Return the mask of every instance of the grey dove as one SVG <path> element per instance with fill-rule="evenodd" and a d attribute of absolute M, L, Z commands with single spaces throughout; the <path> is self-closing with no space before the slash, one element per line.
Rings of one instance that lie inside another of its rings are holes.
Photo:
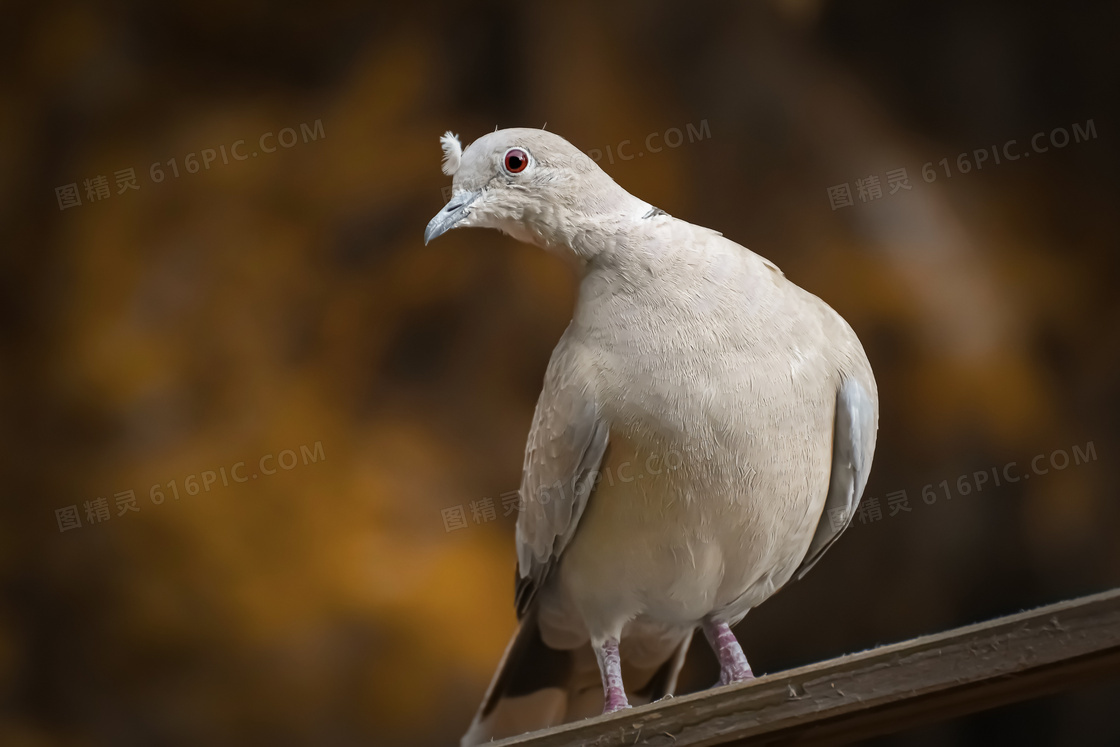
<path fill-rule="evenodd" d="M 719 659 L 723 685 L 754 676 L 731 627 L 790 580 L 804 576 L 849 524 L 868 480 L 877 433 L 878 392 L 867 356 L 849 324 L 823 301 L 786 279 L 775 264 L 713 231 L 670 216 L 624 190 L 583 153 L 554 133 L 516 128 L 490 132 L 463 149 L 455 135 L 443 136 L 443 171 L 454 178 L 452 198 L 425 228 L 425 243 L 455 227 L 490 227 L 573 260 L 581 276 L 573 317 L 551 356 L 526 446 L 516 532 L 516 606 L 519 624 L 462 745 L 471 745 L 657 699 L 673 692 L 692 634 L 700 627 Z"/>

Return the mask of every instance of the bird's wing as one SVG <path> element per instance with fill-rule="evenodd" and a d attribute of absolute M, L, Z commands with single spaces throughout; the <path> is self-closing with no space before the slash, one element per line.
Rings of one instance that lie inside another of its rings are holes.
<path fill-rule="evenodd" d="M 555 350 L 549 364 L 527 443 L 520 494 L 522 504 L 516 528 L 516 541 L 519 565 L 516 589 L 516 604 L 519 617 L 523 616 L 537 590 L 542 585 L 573 536 L 594 487 L 595 479 L 608 444 L 609 426 L 601 416 L 579 357 L 579 348 L 571 343 L 569 328 Z"/>
<path fill-rule="evenodd" d="M 876 406 L 866 388 L 855 378 L 848 378 L 841 384 L 836 397 L 831 475 L 825 505 L 807 553 L 795 575 L 799 579 L 805 575 L 849 525 L 861 498 L 870 472 L 877 430 Z"/>

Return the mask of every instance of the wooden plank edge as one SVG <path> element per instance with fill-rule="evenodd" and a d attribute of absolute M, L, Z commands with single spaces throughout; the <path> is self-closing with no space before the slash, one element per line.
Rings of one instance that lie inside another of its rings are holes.
<path fill-rule="evenodd" d="M 827 744 L 882 733 L 917 724 L 919 718 L 935 720 L 1064 689 L 1117 668 L 1120 651 L 1120 589 L 1108 591 L 768 675 L 748 683 L 709 690 L 491 743 L 495 747 L 606 747 L 626 745 L 689 747 L 729 744 L 765 744 L 782 735 L 783 743 Z"/>

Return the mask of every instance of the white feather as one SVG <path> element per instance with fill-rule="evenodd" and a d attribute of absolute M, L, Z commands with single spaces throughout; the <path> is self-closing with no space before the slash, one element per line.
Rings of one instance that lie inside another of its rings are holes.
<path fill-rule="evenodd" d="M 441 167 L 444 174 L 449 175 L 454 175 L 460 166 L 462 147 L 457 135 L 448 130 L 440 139 L 444 154 Z"/>

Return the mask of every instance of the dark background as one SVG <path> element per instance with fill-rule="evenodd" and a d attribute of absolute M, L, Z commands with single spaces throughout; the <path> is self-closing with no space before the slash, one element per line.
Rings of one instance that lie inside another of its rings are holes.
<path fill-rule="evenodd" d="M 714 228 L 767 257 L 846 316 L 863 341 L 879 381 L 882 428 L 863 515 L 811 575 L 750 614 L 738 631 L 757 672 L 777 670 L 1116 586 L 1120 580 L 1118 444 L 1119 5 L 1009 2 L 463 3 L 44 2 L 4 5 L 0 55 L 0 745 L 447 745 L 464 730 L 512 629 L 513 523 L 500 498 L 518 486 L 523 445 L 548 355 L 570 317 L 576 282 L 561 261 L 491 231 L 457 231 L 425 248 L 422 228 L 444 202 L 438 135 L 451 128 L 467 142 L 496 127 L 543 125 L 602 157 L 600 163 L 624 187 L 677 217 Z M 883 745 L 1119 744 L 1118 681 L 882 739 Z M 1014 141 L 1021 159 L 959 169 L 957 155 Z M 188 155 L 237 142 L 244 159 L 187 173 Z M 186 486 L 238 463 L 245 480 L 187 495 Z M 975 474 L 1014 464 L 1019 482 L 976 486 Z M 1063 128 L 1068 146 L 1030 153 L 1030 137 Z M 884 196 L 861 202 L 855 180 L 878 175 Z M 847 182 L 855 205 L 831 209 L 828 188 Z M 886 171 L 905 167 L 912 188 L 888 194 Z M 260 136 L 272 147 L 285 127 L 302 136 L 291 147 L 259 152 Z M 76 184 L 82 204 L 61 210 L 55 188 Z M 105 175 L 111 196 L 90 201 L 83 182 Z M 83 526 L 61 532 L 56 511 L 73 505 Z M 702 656 L 688 670 L 693 688 L 713 679 Z M 139 188 L 118 194 L 113 172 L 130 168 Z M 890 513 L 887 495 L 903 489 L 911 511 Z M 466 527 L 448 532 L 444 511 L 462 507 Z M 118 514 L 116 494 L 131 490 L 139 510 Z M 104 497 L 110 518 L 91 522 L 85 508 Z M 263 474 L 269 455 L 295 466 Z"/>

